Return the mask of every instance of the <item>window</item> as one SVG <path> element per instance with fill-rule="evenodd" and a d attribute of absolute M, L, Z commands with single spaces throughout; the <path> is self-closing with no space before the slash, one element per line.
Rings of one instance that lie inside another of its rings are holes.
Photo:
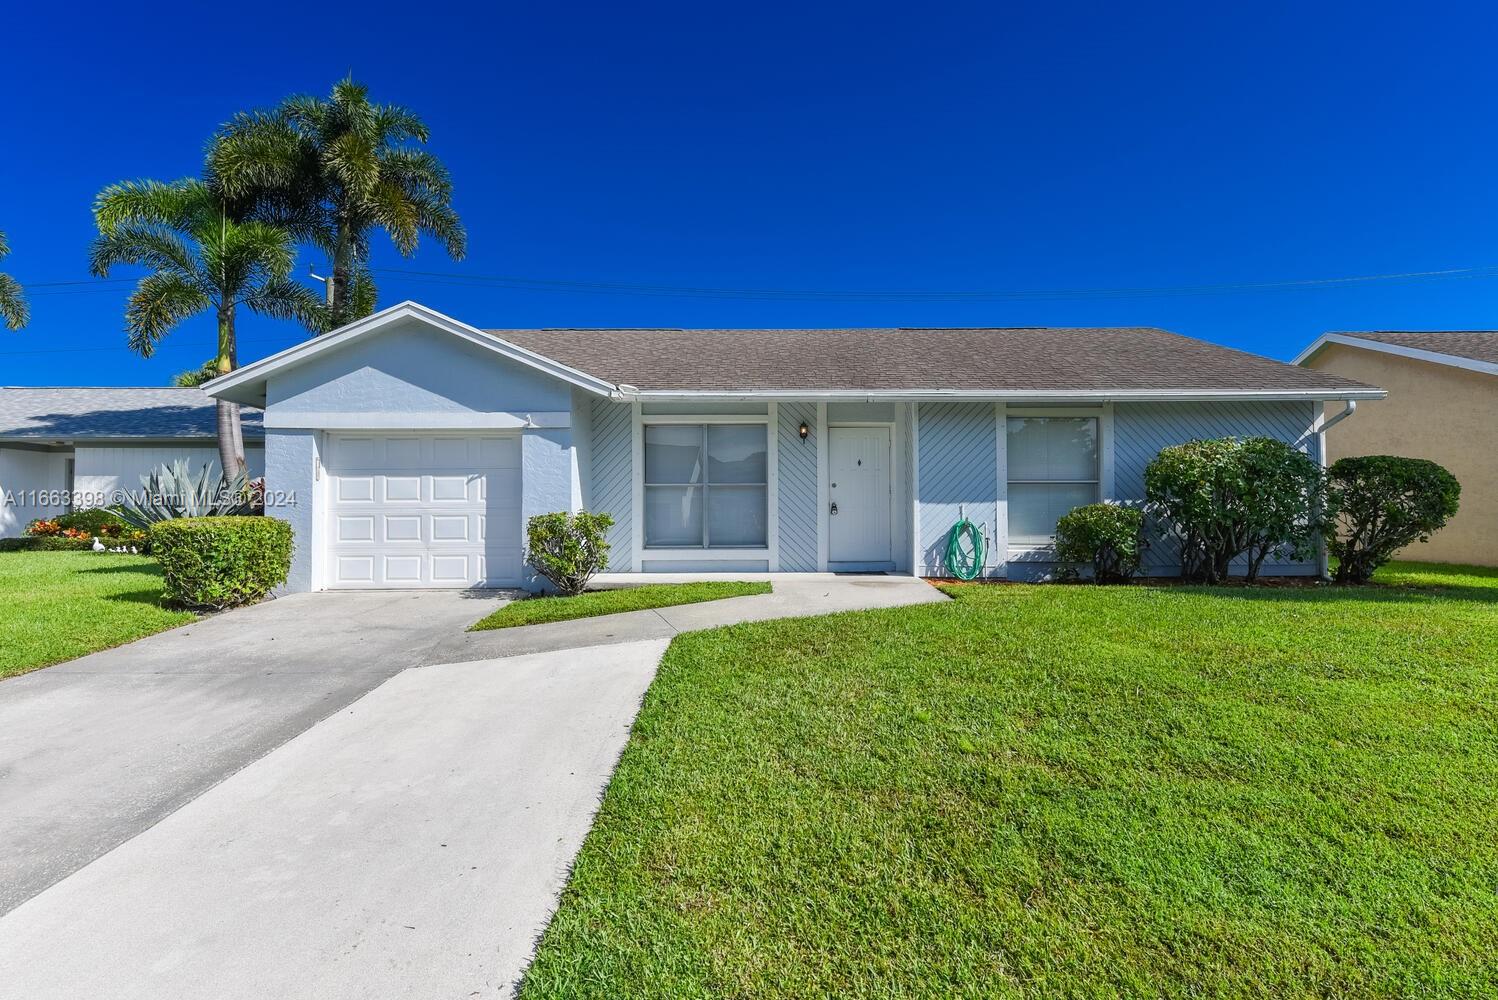
<path fill-rule="evenodd" d="M 644 543 L 647 548 L 764 548 L 767 544 L 767 426 L 763 424 L 672 424 L 646 424 L 644 428 Z"/>
<path fill-rule="evenodd" d="M 1053 541 L 1058 519 L 1076 507 L 1100 501 L 1099 472 L 1098 419 L 1094 417 L 1009 417 L 1007 421 L 1008 517 L 1010 542 L 1022 544 L 1043 544 Z"/>

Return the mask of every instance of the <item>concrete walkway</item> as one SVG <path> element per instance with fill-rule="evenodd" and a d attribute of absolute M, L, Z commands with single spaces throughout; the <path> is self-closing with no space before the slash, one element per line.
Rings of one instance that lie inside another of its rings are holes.
<path fill-rule="evenodd" d="M 907 576 L 828 574 L 700 574 L 679 577 L 671 574 L 650 575 L 646 583 L 665 583 L 716 579 L 771 582 L 772 593 L 583 619 L 491 631 L 452 633 L 430 650 L 434 660 L 451 661 L 505 656 L 617 642 L 670 638 L 677 634 L 744 622 L 944 601 L 948 598 L 923 581 Z M 640 575 L 604 574 L 594 579 L 594 586 L 602 588 L 640 585 Z"/>
<path fill-rule="evenodd" d="M 518 979 L 551 912 L 663 650 L 676 632 L 750 620 L 945 600 L 926 584 L 894 577 L 777 577 L 770 595 L 566 623 L 566 646 L 550 624 L 457 638 L 453 634 L 494 605 L 426 594 L 385 594 L 390 605 L 362 607 L 383 628 L 412 630 L 404 656 L 412 664 L 452 661 L 388 676 L 390 641 L 356 682 L 337 675 L 285 702 L 301 714 L 337 712 L 216 783 L 188 762 L 205 751 L 197 744 L 176 763 L 160 752 L 177 727 L 201 737 L 185 720 L 201 708 L 224 716 L 211 730 L 234 735 L 243 717 L 265 715 L 194 691 L 168 713 L 170 726 L 145 725 L 138 749 L 117 734 L 109 741 L 135 760 L 84 760 L 79 738 L 63 738 L 64 753 L 36 748 L 42 758 L 79 759 L 86 770 L 70 785 L 57 775 L 41 783 L 42 797 L 11 794 L 4 802 L 35 818 L 52 809 L 57 833 L 67 832 L 70 791 L 88 799 L 99 781 L 120 787 L 102 800 L 120 805 L 140 833 L 0 917 L 0 1000 L 78 997 L 355 998 L 505 996 Z M 318 677 L 327 662 L 348 664 L 335 637 L 308 635 L 269 656 L 290 677 Z M 84 660 L 69 665 L 71 677 L 103 679 L 103 702 L 117 690 L 137 709 L 154 695 L 132 692 L 119 663 L 106 670 Z M 376 596 L 323 594 L 274 602 L 269 618 L 326 619 L 321 606 Z M 179 795 L 192 783 L 170 773 L 175 765 L 211 786 L 162 819 L 157 771 Z M 190 675 L 210 674 L 214 655 L 228 655 L 222 638 L 190 651 Z M 130 811 L 132 787 L 155 805 Z M 92 724 L 102 713 L 83 698 Z M 236 743 L 233 760 L 254 752 Z M 354 701 L 349 684 L 369 692 Z"/>

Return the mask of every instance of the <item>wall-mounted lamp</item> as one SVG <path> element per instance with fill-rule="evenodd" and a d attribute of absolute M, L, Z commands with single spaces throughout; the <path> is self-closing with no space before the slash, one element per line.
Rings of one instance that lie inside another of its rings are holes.
<path fill-rule="evenodd" d="M 804 421 L 802 421 L 799 426 L 799 435 L 802 440 L 808 439 L 809 431 L 809 425 Z"/>

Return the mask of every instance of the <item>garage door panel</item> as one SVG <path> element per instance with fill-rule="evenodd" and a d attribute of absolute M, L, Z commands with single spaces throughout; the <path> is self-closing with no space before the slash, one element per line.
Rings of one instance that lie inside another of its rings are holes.
<path fill-rule="evenodd" d="M 520 481 L 518 436 L 440 433 L 436 435 L 361 435 L 329 438 L 327 468 L 333 479 L 328 586 L 360 588 L 461 587 L 517 584 L 521 578 Z"/>
<path fill-rule="evenodd" d="M 422 516 L 417 514 L 403 514 L 399 515 L 385 515 L 381 518 L 384 528 L 384 541 L 389 542 L 421 542 L 424 536 L 421 529 L 423 520 Z"/>
<path fill-rule="evenodd" d="M 374 477 L 353 475 L 346 477 L 340 477 L 337 482 L 336 498 L 340 502 L 366 502 L 374 500 Z"/>

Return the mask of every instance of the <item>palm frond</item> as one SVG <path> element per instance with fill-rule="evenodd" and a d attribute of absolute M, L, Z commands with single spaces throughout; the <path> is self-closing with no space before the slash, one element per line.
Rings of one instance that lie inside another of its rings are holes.
<path fill-rule="evenodd" d="M 0 259 L 3 259 L 10 254 L 10 249 L 6 235 L 3 231 L 0 231 Z"/>
<path fill-rule="evenodd" d="M 0 274 L 0 318 L 10 330 L 21 330 L 29 321 L 30 315 L 29 306 L 20 283 L 8 274 Z"/>
<path fill-rule="evenodd" d="M 171 384 L 176 387 L 185 388 L 194 388 L 202 385 L 216 377 L 220 374 L 215 360 L 210 359 L 195 369 L 191 369 L 180 372 L 174 376 Z"/>
<path fill-rule="evenodd" d="M 128 181 L 106 187 L 96 198 L 94 208 L 96 224 L 102 233 L 124 225 L 137 224 L 169 227 L 175 229 L 189 229 L 214 207 L 214 200 L 205 183 L 194 178 L 169 183 L 152 180 Z"/>
<path fill-rule="evenodd" d="M 146 266 L 164 273 L 174 273 L 185 278 L 197 276 L 195 255 L 184 238 L 162 225 L 139 223 L 122 223 L 102 232 L 90 245 L 90 270 L 96 277 L 106 277 L 113 266 L 124 264 Z"/>
<path fill-rule="evenodd" d="M 419 246 L 420 229 L 418 217 L 413 205 L 399 186 L 381 182 L 372 194 L 371 206 L 373 217 L 388 234 L 402 256 L 411 256 Z"/>
<path fill-rule="evenodd" d="M 413 140 L 425 144 L 429 138 L 429 130 L 420 117 L 408 109 L 394 105 L 374 105 L 374 126 L 383 143 L 401 143 Z"/>
<path fill-rule="evenodd" d="M 329 317 L 320 295 L 313 290 L 289 277 L 280 276 L 270 278 L 261 283 L 254 291 L 242 299 L 243 304 L 254 312 L 274 318 L 296 320 L 316 334 L 328 329 Z"/>
<path fill-rule="evenodd" d="M 228 198 L 252 198 L 266 190 L 274 191 L 294 186 L 305 171 L 309 149 L 298 129 L 285 115 L 260 111 L 238 114 L 222 127 L 210 143 L 206 165 L 211 183 L 217 185 Z"/>
<path fill-rule="evenodd" d="M 151 358 L 157 343 L 181 321 L 212 306 L 212 301 L 200 286 L 177 273 L 155 273 L 142 278 L 127 302 L 125 319 L 128 346 L 143 357 Z"/>
<path fill-rule="evenodd" d="M 354 131 L 341 133 L 323 148 L 321 156 L 322 165 L 330 177 L 345 188 L 357 199 L 367 199 L 378 183 L 380 163 L 375 148 Z"/>

